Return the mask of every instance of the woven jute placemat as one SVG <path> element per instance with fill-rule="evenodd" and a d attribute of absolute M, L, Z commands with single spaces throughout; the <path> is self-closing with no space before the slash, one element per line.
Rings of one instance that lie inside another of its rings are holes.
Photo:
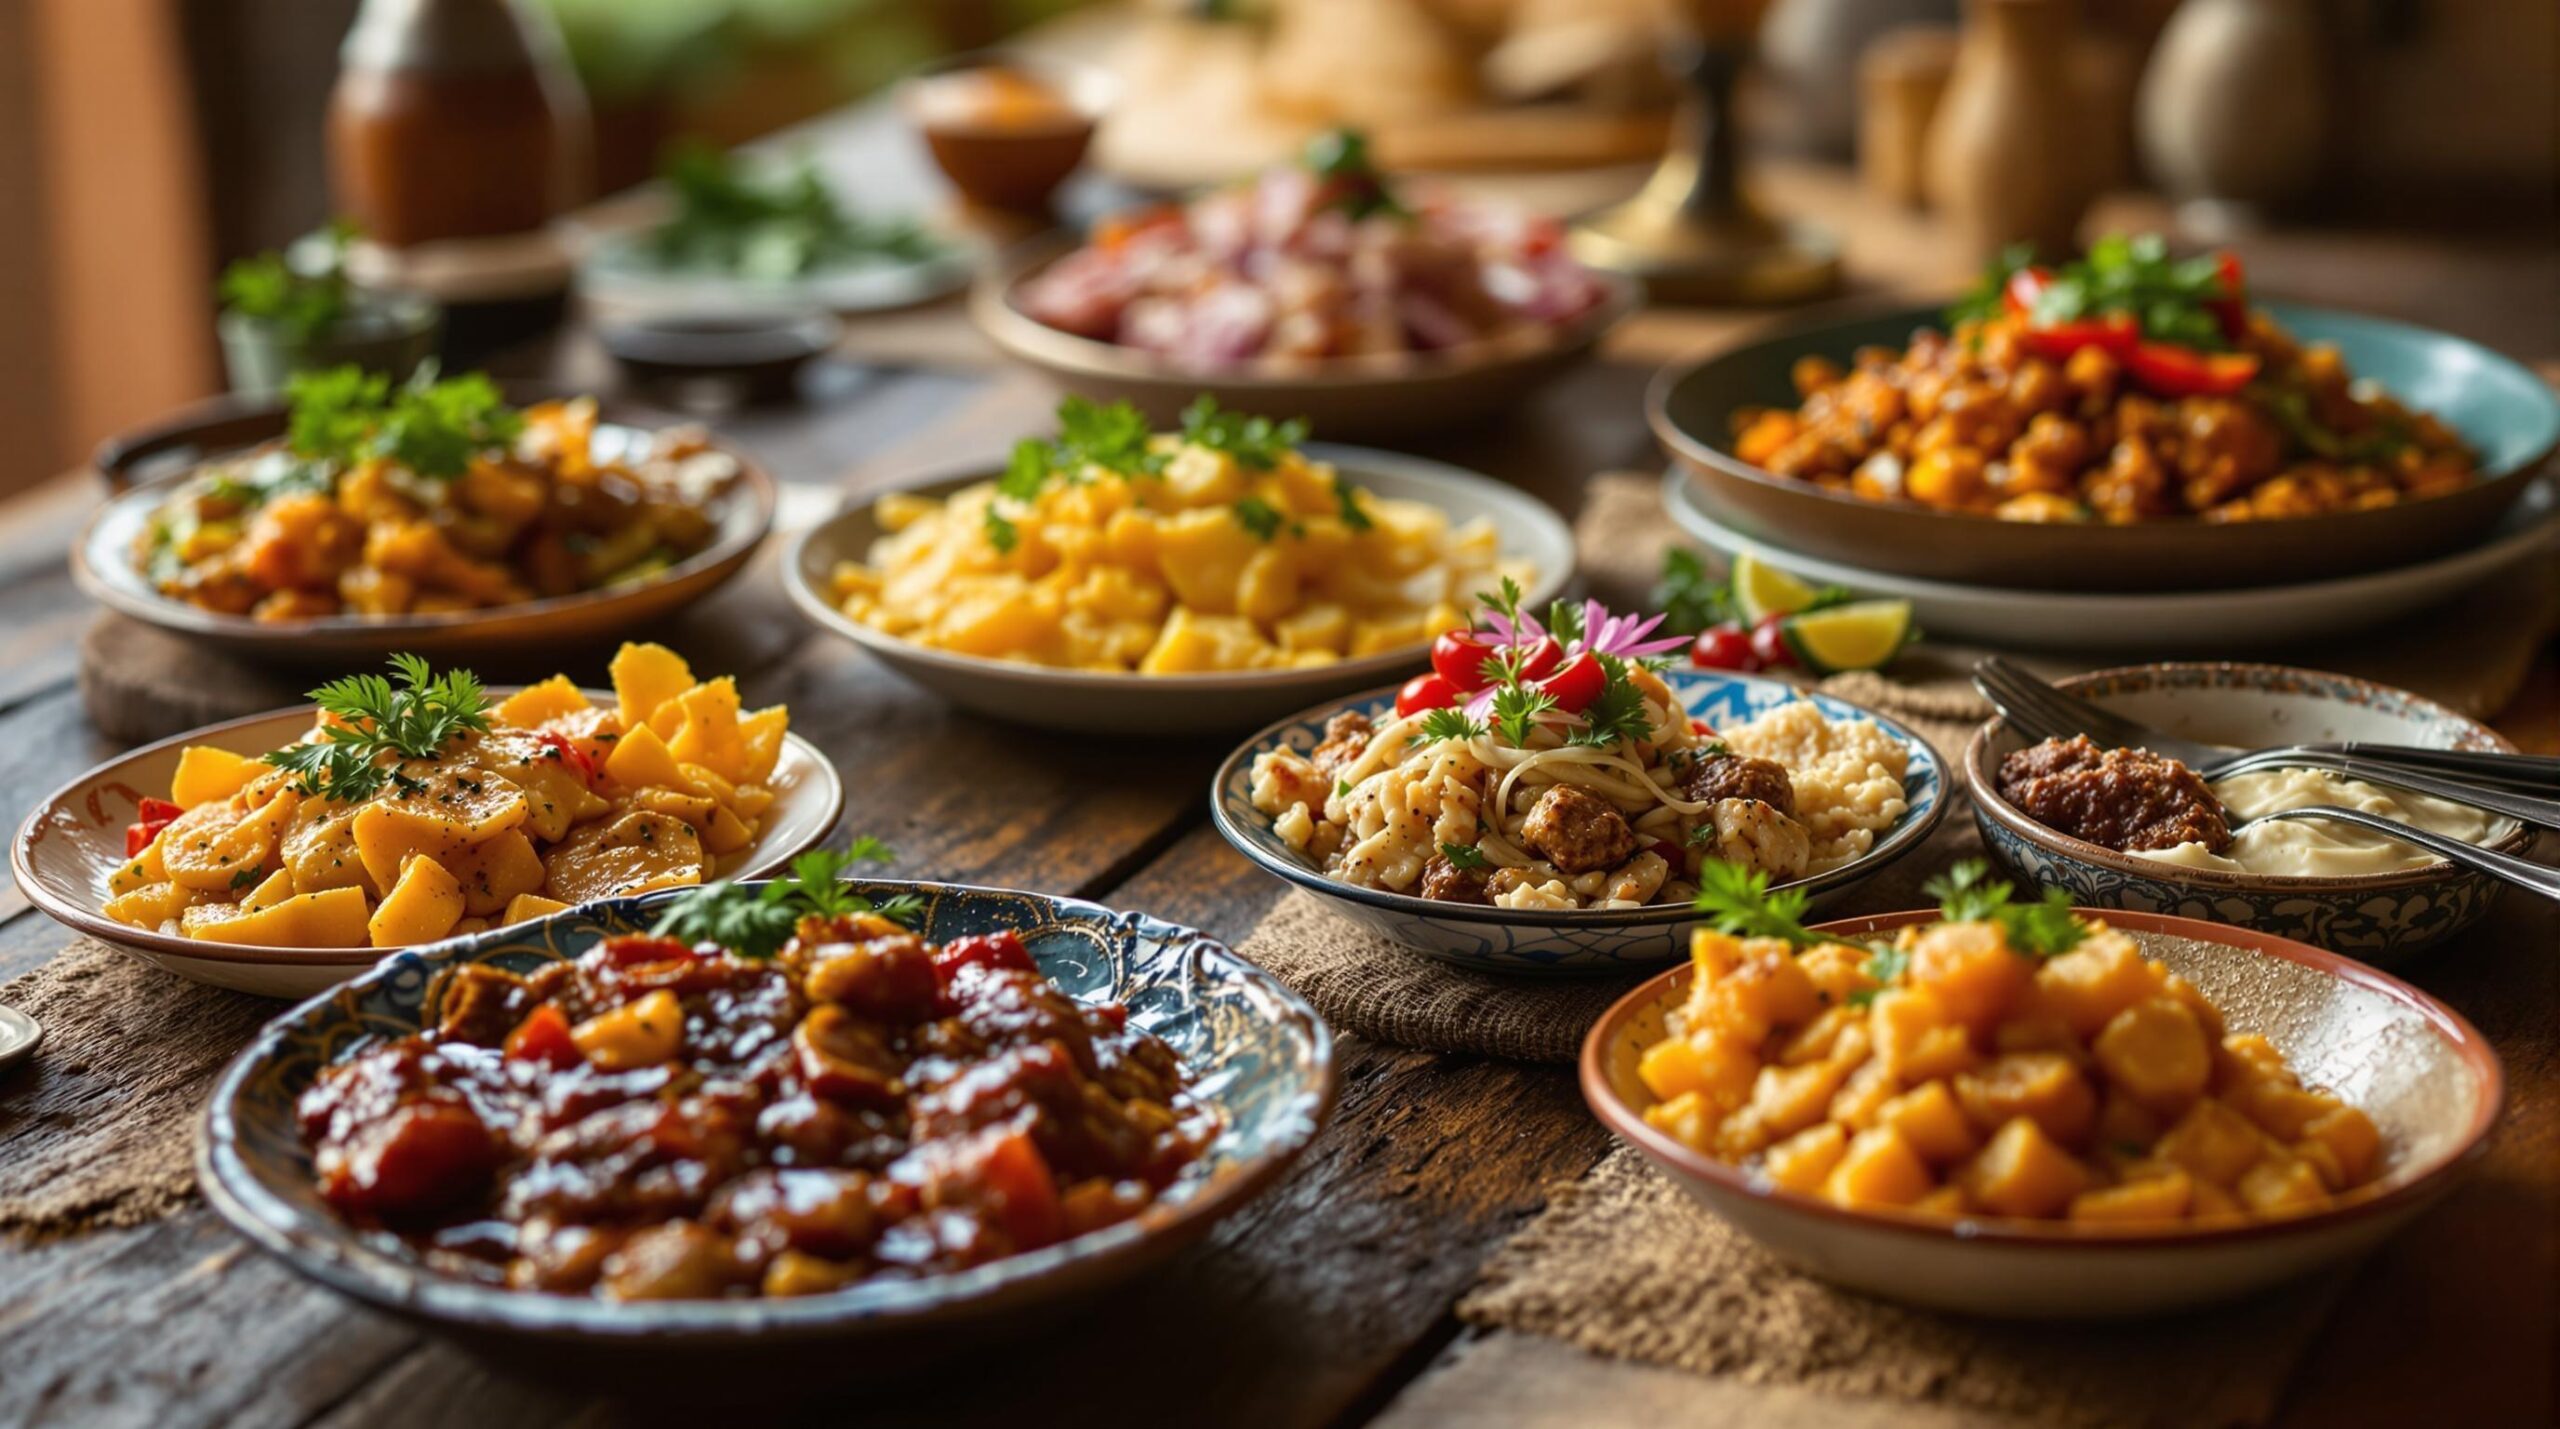
<path fill-rule="evenodd" d="M 18 1007 L 45 1025 L 42 1053 L 0 1080 L 0 1138 L 10 1149 L 0 1160 L 0 1235 L 35 1241 L 155 1220 L 187 1202 L 196 1192 L 191 1156 L 197 1113 L 223 1066 L 282 1005 L 274 1001 L 197 985 L 95 941 L 81 939 L 37 969 L 0 986 L 0 1002 Z"/>
<path fill-rule="evenodd" d="M 1546 1334 L 1599 1354 L 1757 1385 L 1799 1387 L 1828 1395 L 1972 1410 L 1986 1422 L 2066 1429 L 2189 1429 L 2261 1423 L 2271 1414 L 2290 1372 L 2353 1272 L 2339 1271 L 2228 1307 L 2171 1318 L 2121 1324 L 2003 1323 L 1909 1310 L 1837 1289 L 1786 1267 L 1688 1199 L 1632 1150 L 1621 1147 L 1581 1181 L 1556 1191 L 1547 1210 L 1497 1251 L 1457 1313 L 1469 1323 Z M 1756 1429 L 1816 1429 L 1832 1422 L 1817 1400 L 1772 1396 L 1768 1411 L 1748 1420 Z"/>

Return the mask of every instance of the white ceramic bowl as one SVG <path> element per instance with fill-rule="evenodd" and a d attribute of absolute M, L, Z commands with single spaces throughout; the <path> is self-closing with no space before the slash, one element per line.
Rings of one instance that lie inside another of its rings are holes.
<path fill-rule="evenodd" d="M 1643 984 L 1603 1016 L 1585 1040 L 1581 1061 L 1582 1092 L 1598 1117 L 1696 1201 L 1784 1261 L 1845 1288 L 1931 1309 L 2018 1319 L 2111 1318 L 2165 1313 L 2245 1295 L 2362 1255 L 2445 1195 L 2478 1159 L 2502 1106 L 2503 1074 L 2494 1050 L 2459 1014 L 2396 979 L 2302 943 L 2190 919 L 2090 910 L 2138 939 L 2148 953 L 2192 981 L 2223 1010 L 2232 1029 L 2267 1035 L 2307 1085 L 2324 1085 L 2371 1114 L 2384 1136 L 2383 1169 L 2376 1181 L 2316 1214 L 2206 1228 L 2107 1228 L 1993 1218 L 1935 1219 L 1896 1211 L 1853 1209 L 1776 1187 L 1752 1172 L 1712 1159 L 1643 1122 L 1653 1099 L 1637 1074 L 1637 1058 L 1664 1035 L 1664 1017 L 1685 999 L 1694 969 L 1684 966 Z M 1932 910 L 1842 921 L 1822 928 L 1855 937 L 1939 918 Z"/>
<path fill-rule="evenodd" d="M 191 980 L 264 996 L 300 999 L 356 976 L 397 950 L 283 948 L 200 941 L 120 924 L 101 913 L 111 874 L 126 861 L 122 836 L 142 796 L 164 797 L 184 746 L 202 744 L 253 756 L 288 744 L 310 730 L 315 707 L 304 706 L 236 719 L 158 741 L 101 764 L 54 792 L 29 815 L 12 847 L 12 866 L 20 889 L 35 905 L 66 926 Z M 806 740 L 787 733 L 771 786 L 777 796 L 753 844 L 722 861 L 721 877 L 751 878 L 775 873 L 830 834 L 843 807 L 843 789 L 833 765 Z M 587 698 L 603 706 L 614 702 L 611 693 L 590 690 Z"/>
<path fill-rule="evenodd" d="M 2382 964 L 2443 942 L 2482 917 L 2508 889 L 2501 880 L 2442 861 L 2403 871 L 2345 876 L 2280 876 L 2191 868 L 2102 847 L 2050 829 L 2009 804 L 1996 787 L 2000 760 L 2030 742 L 1996 716 L 1976 731 L 1962 755 L 1977 826 L 1992 857 L 2025 885 L 2060 888 L 2084 906 L 2162 913 L 2248 927 Z M 2347 740 L 2396 743 L 2482 752 L 2512 752 L 2513 746 L 2490 728 L 2417 695 L 2353 677 L 2275 665 L 2175 662 L 2095 671 L 2060 682 L 2059 687 L 2151 727 L 2194 740 L 2247 748 Z M 2535 844 L 2535 830 L 2514 824 L 2488 847 L 2521 855 Z"/>
<path fill-rule="evenodd" d="M 1679 902 L 1624 909 L 1523 910 L 1456 903 L 1345 883 L 1330 877 L 1275 831 L 1272 818 L 1254 807 L 1250 793 L 1252 762 L 1263 753 L 1286 747 L 1306 754 L 1323 740 L 1325 722 L 1344 709 L 1358 709 L 1382 723 L 1390 716 L 1396 691 L 1390 687 L 1300 712 L 1261 732 L 1231 753 L 1214 778 L 1211 793 L 1213 822 L 1234 848 L 1267 871 L 1314 894 L 1335 914 L 1417 952 L 1472 971 L 1519 975 L 1624 973 L 1662 966 L 1685 956 L 1694 910 Z M 1924 844 L 1946 809 L 1944 772 L 1927 742 L 1893 720 L 1836 697 L 1801 691 L 1781 682 L 1718 671 L 1672 668 L 1663 673 L 1690 714 L 1719 727 L 1742 723 L 1783 705 L 1809 699 L 1831 720 L 1870 719 L 1906 747 L 1905 814 L 1858 860 L 1795 882 L 1819 908 Z"/>
<path fill-rule="evenodd" d="M 1325 698 L 1421 668 L 1427 647 L 1422 645 L 1314 668 L 1165 676 L 1088 672 L 976 657 L 919 646 L 844 616 L 831 594 L 830 575 L 839 562 L 863 560 L 880 533 L 872 501 L 849 507 L 796 538 L 784 566 L 784 585 L 810 620 L 860 646 L 897 672 L 962 707 L 1011 723 L 1078 732 L 1127 735 L 1231 734 Z M 1333 464 L 1345 478 L 1382 497 L 1430 503 L 1461 523 L 1483 515 L 1493 521 L 1503 556 L 1529 561 L 1528 604 L 1539 608 L 1561 591 L 1575 564 L 1573 534 L 1560 516 L 1533 497 L 1481 475 L 1433 461 L 1369 449 L 1317 443 L 1304 448 L 1310 458 Z M 998 474 L 982 464 L 936 476 L 904 490 L 909 494 L 939 498 Z"/>

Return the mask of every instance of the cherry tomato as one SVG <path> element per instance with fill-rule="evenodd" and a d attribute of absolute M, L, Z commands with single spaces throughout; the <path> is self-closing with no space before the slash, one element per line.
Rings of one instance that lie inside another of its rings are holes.
<path fill-rule="evenodd" d="M 2172 397 L 2200 395 L 2222 396 L 2237 393 L 2259 374 L 2261 358 L 2247 353 L 2209 353 L 2174 344 L 2142 343 L 2127 357 L 2127 370 L 2137 383 L 2155 394 Z"/>
<path fill-rule="evenodd" d="M 1462 702 L 1463 691 L 1445 676 L 1435 672 L 1414 677 L 1400 689 L 1395 706 L 1397 716 L 1405 717 L 1431 710 L 1452 707 Z"/>
<path fill-rule="evenodd" d="M 1498 638 L 1487 632 L 1468 629 L 1454 629 L 1441 633 L 1432 643 L 1430 657 L 1433 670 L 1458 690 L 1470 692 L 1482 688 L 1491 678 L 1484 665 L 1499 646 Z"/>
<path fill-rule="evenodd" d="M 138 801 L 137 818 L 125 831 L 125 851 L 128 858 L 136 857 L 153 843 L 162 831 L 185 811 L 180 805 L 167 800 L 145 797 Z"/>
<path fill-rule="evenodd" d="M 556 1004 L 546 1002 L 529 1014 L 504 1040 L 504 1055 L 509 1061 L 536 1061 L 562 1071 L 580 1064 L 586 1059 L 572 1038 L 569 1023 Z"/>
<path fill-rule="evenodd" d="M 1753 627 L 1748 638 L 1751 650 L 1765 668 L 1793 668 L 1799 663 L 1784 637 L 1783 628 L 1786 615 L 1773 613 L 1764 617 Z"/>
<path fill-rule="evenodd" d="M 1699 633 L 1692 647 L 1691 662 L 1697 668 L 1734 670 L 1747 672 L 1760 667 L 1753 650 L 1750 635 L 1739 623 L 1727 622 L 1709 627 Z"/>
<path fill-rule="evenodd" d="M 1551 676 L 1536 682 L 1538 687 L 1553 697 L 1559 709 L 1569 713 L 1579 713 L 1596 701 L 1606 688 L 1606 673 L 1595 656 L 1585 652 Z"/>
<path fill-rule="evenodd" d="M 171 822 L 184 813 L 184 807 L 168 800 L 146 797 L 138 802 L 137 817 L 140 822 L 164 824 Z"/>

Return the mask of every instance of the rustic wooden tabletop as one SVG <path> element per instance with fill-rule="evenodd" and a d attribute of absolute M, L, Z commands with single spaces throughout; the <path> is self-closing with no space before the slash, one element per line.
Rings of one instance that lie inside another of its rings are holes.
<path fill-rule="evenodd" d="M 1005 1352 L 1002 1369 L 916 1391 L 864 1388 L 811 1410 L 810 1418 L 971 1423 L 1750 1423 L 1752 1403 L 1718 1382 L 1598 1361 L 1549 1340 L 1464 1330 L 1451 1311 L 1488 1251 L 1608 1148 L 1566 1070 L 1433 1055 L 1345 1039 L 1339 1113 L 1300 1168 L 1209 1240 L 1096 1315 Z M 297 1279 L 194 1205 L 157 1224 L 0 1249 L 0 1423 L 470 1425 L 473 1429 L 646 1414 L 495 1374 L 454 1349 Z M 1090 897 L 1241 938 L 1281 891 L 1209 829 L 1203 788 L 1220 748 L 1074 744 L 960 714 L 814 632 L 748 682 L 754 702 L 789 701 L 795 726 L 835 757 L 850 787 L 846 825 L 896 844 L 906 872 Z M 2507 1119 L 2480 1177 L 2369 1262 L 2290 1386 L 2284 1424 L 2551 1423 L 2560 1246 L 2560 948 L 2518 945 L 2528 925 L 2511 899 L 2490 924 L 2416 978 L 2472 1018 L 2503 1050 L 2512 1081 Z M 795 484 L 861 493 L 928 465 L 994 452 L 1042 422 L 1048 397 L 978 345 L 955 305 L 865 323 L 846 353 L 811 375 L 803 403 L 721 419 L 720 427 Z M 2241 245 L 2265 289 L 2410 317 L 2541 358 L 2560 336 L 2560 279 L 2547 242 L 2306 233 Z M 86 724 L 74 679 L 75 646 L 92 613 L 65 575 L 63 550 L 97 490 L 77 473 L 0 508 L 0 806 L 11 818 L 112 747 Z M 1515 480 L 1570 512 L 1589 473 L 1651 462 L 1638 396 L 1655 362 L 1767 317 L 1649 313 L 1589 367 L 1498 427 L 1425 444 L 1428 453 Z M 1780 168 L 1765 176 L 1773 199 L 1843 231 L 1863 284 L 1938 291 L 1958 275 L 1922 222 L 1868 205 L 1844 174 Z M 866 198 L 886 203 L 939 191 L 889 115 L 869 109 L 809 129 L 805 139 Z M 42 964 L 69 941 L 66 932 L 0 888 L 0 979 Z M 2502 725 L 2522 743 L 2560 751 L 2560 682 L 2548 656 Z M 598 384 L 611 377 L 583 339 L 568 335 L 503 365 Z M 0 1158 L 27 1128 L 0 1076 Z M 2149 204 L 2124 200 L 2099 223 L 2157 223 Z"/>

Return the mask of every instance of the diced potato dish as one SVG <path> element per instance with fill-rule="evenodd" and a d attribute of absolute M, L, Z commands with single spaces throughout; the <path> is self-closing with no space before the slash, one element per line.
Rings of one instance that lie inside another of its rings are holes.
<path fill-rule="evenodd" d="M 2127 1226 L 2223 1223 L 2315 1211 L 2376 1176 L 2383 1147 L 2373 1120 L 2327 1091 L 2304 1087 L 2264 1036 L 2230 1032 L 2213 1004 L 2121 932 L 2084 918 L 2077 945 L 2044 960 L 2013 950 L 1999 922 L 1946 922 L 1903 930 L 1888 950 L 1696 932 L 1693 986 L 1662 1039 L 1644 1052 L 1638 1072 L 1656 1099 L 1645 1120 L 1705 1155 L 1757 1169 L 1776 1187 L 1845 1205 L 1948 1217 L 2004 1217 Z"/>
<path fill-rule="evenodd" d="M 705 882 L 754 842 L 775 799 L 772 783 L 789 717 L 782 706 L 742 712 L 734 680 L 698 681 L 682 657 L 656 644 L 625 644 L 610 666 L 616 703 L 598 708 L 567 677 L 555 677 L 485 706 L 486 731 L 461 729 L 426 758 L 385 750 L 374 759 L 380 786 L 344 800 L 266 758 L 201 745 L 183 750 L 169 794 L 181 811 L 110 876 L 106 914 L 127 925 L 204 940 L 259 946 L 333 948 L 408 946 L 538 918 L 588 901 Z M 333 715 L 324 712 L 298 749 L 323 742 Z"/>
<path fill-rule="evenodd" d="M 971 656 L 1096 671 L 1166 675 L 1317 666 L 1420 645 L 1463 623 L 1471 597 L 1508 574 L 1526 584 L 1533 572 L 1499 558 L 1497 532 L 1483 519 L 1460 523 L 1435 506 L 1369 494 L 1288 444 L 1232 450 L 1167 433 L 1145 438 L 1142 425 L 1121 470 L 1071 454 L 1029 458 L 1038 481 L 979 482 L 940 500 L 901 494 L 882 498 L 874 513 L 885 533 L 860 562 L 844 562 L 832 574 L 832 594 L 847 616 L 902 640 Z"/>

